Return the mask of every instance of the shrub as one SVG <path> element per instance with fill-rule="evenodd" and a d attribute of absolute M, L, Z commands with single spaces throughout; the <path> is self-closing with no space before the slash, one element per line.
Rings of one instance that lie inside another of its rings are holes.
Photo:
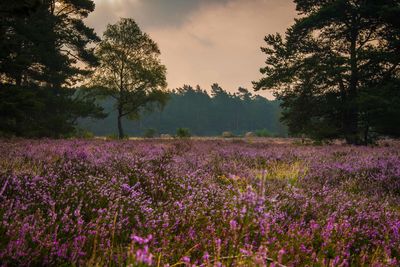
<path fill-rule="evenodd" d="M 152 128 L 149 128 L 145 130 L 143 136 L 145 138 L 154 138 L 156 134 L 156 130 Z"/>
<path fill-rule="evenodd" d="M 189 129 L 187 128 L 178 128 L 176 132 L 176 136 L 179 138 L 186 138 L 191 137 L 191 134 Z"/>
<path fill-rule="evenodd" d="M 73 137 L 77 138 L 90 139 L 94 138 L 94 134 L 93 133 L 89 131 L 84 129 L 79 128 L 77 129 L 76 129 L 73 135 Z"/>
<path fill-rule="evenodd" d="M 60 140 L 8 140 L 0 139 L 0 265 L 11 266 L 211 266 L 399 266 L 400 254 L 400 211 L 397 206 L 400 201 L 400 144 L 393 140 L 391 147 L 305 146 L 283 145 L 260 141 L 252 144 L 239 139 L 233 141 L 209 140 L 177 140 L 170 142 L 155 140 L 142 141 Z"/>
<path fill-rule="evenodd" d="M 259 137 L 271 137 L 272 135 L 268 130 L 264 128 L 265 129 L 262 129 L 255 131 L 256 136 Z"/>
<path fill-rule="evenodd" d="M 107 135 L 106 138 L 108 140 L 118 140 L 119 139 L 118 135 L 114 133 L 114 134 Z"/>

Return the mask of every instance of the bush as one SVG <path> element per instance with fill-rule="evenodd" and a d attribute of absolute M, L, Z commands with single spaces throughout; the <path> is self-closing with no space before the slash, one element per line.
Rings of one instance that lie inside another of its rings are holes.
<path fill-rule="evenodd" d="M 145 138 L 154 138 L 156 134 L 156 130 L 152 128 L 149 128 L 145 130 L 143 136 Z"/>
<path fill-rule="evenodd" d="M 108 135 L 106 137 L 107 140 L 118 140 L 119 139 L 118 134 L 114 134 L 116 133 Z"/>
<path fill-rule="evenodd" d="M 256 136 L 259 137 L 271 137 L 272 135 L 268 130 L 264 128 L 265 129 L 262 129 L 255 131 Z"/>
<path fill-rule="evenodd" d="M 94 134 L 91 132 L 87 130 L 79 128 L 77 128 L 72 136 L 73 137 L 77 138 L 90 139 L 94 138 Z"/>
<path fill-rule="evenodd" d="M 178 128 L 176 132 L 176 136 L 179 138 L 186 138 L 191 137 L 191 134 L 189 129 L 187 128 Z"/>

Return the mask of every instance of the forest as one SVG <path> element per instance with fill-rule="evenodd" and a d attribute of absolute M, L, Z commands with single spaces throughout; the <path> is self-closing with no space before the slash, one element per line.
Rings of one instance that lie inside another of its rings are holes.
<path fill-rule="evenodd" d="M 161 134 L 167 134 L 174 136 L 178 128 L 184 128 L 188 129 L 191 135 L 200 136 L 219 136 L 224 132 L 230 132 L 234 135 L 238 136 L 242 136 L 249 132 L 260 133 L 264 136 L 279 136 L 284 137 L 287 133 L 286 129 L 279 120 L 280 118 L 280 110 L 278 101 L 271 101 L 259 95 L 254 95 L 244 88 L 239 88 L 237 92 L 232 94 L 219 87 L 217 83 L 211 86 L 211 96 L 206 90 L 202 89 L 198 86 L 194 88 L 188 85 L 176 89 L 169 93 L 170 98 L 166 105 L 163 109 L 141 115 L 139 120 L 124 120 L 125 132 L 130 136 L 143 136 L 147 134 L 158 136 Z M 102 106 L 109 115 L 103 119 L 90 119 L 79 121 L 77 125 L 99 136 L 111 136 L 117 132 L 116 118 L 117 114 L 113 110 L 114 104 L 111 98 L 102 101 Z"/>

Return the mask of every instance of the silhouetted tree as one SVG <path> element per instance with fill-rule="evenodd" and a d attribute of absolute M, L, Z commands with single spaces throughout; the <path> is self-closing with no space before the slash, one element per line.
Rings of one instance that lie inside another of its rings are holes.
<path fill-rule="evenodd" d="M 369 107 L 365 103 L 374 104 L 365 95 L 379 95 L 382 101 L 386 97 L 394 96 L 399 87 L 393 86 L 399 78 L 400 46 L 399 22 L 400 10 L 398 0 L 363 1 L 337 0 L 332 1 L 316 0 L 295 0 L 297 10 L 301 16 L 287 32 L 284 40 L 280 34 L 265 36 L 267 46 L 261 49 L 267 55 L 266 65 L 261 72 L 266 76 L 254 84 L 256 89 L 272 89 L 284 108 L 283 119 L 288 125 L 291 132 L 299 134 L 303 133 L 322 138 L 344 137 L 348 143 L 357 144 L 362 137 L 366 141 L 365 133 L 372 129 L 383 134 L 387 133 L 383 128 L 373 124 L 373 120 L 369 120 L 367 115 Z M 384 94 L 379 92 L 383 86 L 390 91 Z M 388 101 L 393 109 L 397 101 Z"/>
<path fill-rule="evenodd" d="M 83 19 L 94 10 L 94 4 L 92 0 L 75 1 L 71 0 L 59 0 L 29 1 L 15 0 L 11 4 L 3 1 L 0 5 L 2 15 L 1 19 L 0 68 L 3 80 L 18 86 L 27 85 L 34 83 L 43 86 L 57 87 L 74 85 L 78 75 L 87 74 L 87 70 L 74 66 L 78 61 L 92 65 L 96 63 L 92 48 L 88 48 L 88 44 L 99 41 L 93 29 L 89 28 L 83 23 Z"/>
<path fill-rule="evenodd" d="M 75 83 L 90 72 L 86 69 L 76 67 L 77 62 L 86 63 L 90 65 L 97 64 L 92 49 L 87 46 L 99 40 L 94 31 L 83 24 L 83 20 L 94 8 L 94 3 L 90 0 L 75 1 L 71 0 L 17 0 L 13 1 L 0 1 L 0 82 L 2 86 L 0 112 L 1 121 L 6 123 L 0 123 L 0 132 L 12 135 L 45 136 L 57 137 L 71 132 L 78 117 L 84 116 L 101 117 L 100 109 L 94 105 L 93 99 L 78 97 L 74 88 Z"/>
<path fill-rule="evenodd" d="M 167 100 L 167 95 L 164 91 L 166 84 L 166 70 L 165 66 L 161 64 L 159 59 L 160 51 L 156 43 L 145 33 L 143 33 L 133 19 L 122 18 L 117 24 L 112 25 L 108 25 L 101 42 L 96 52 L 99 59 L 100 64 L 97 68 L 92 84 L 101 87 L 101 94 L 110 96 L 116 100 L 116 104 L 119 139 L 124 137 L 122 122 L 122 118 L 126 116 L 133 118 L 137 118 L 144 109 L 151 110 L 158 105 L 164 106 Z"/>

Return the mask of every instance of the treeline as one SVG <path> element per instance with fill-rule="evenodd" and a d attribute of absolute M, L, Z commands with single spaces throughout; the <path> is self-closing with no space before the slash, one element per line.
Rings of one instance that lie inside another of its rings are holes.
<path fill-rule="evenodd" d="M 191 134 L 201 136 L 216 136 L 227 131 L 231 132 L 235 135 L 242 135 L 250 131 L 255 132 L 264 129 L 263 133 L 269 132 L 271 135 L 286 136 L 286 128 L 279 122 L 280 114 L 279 101 L 270 101 L 262 96 L 254 95 L 244 88 L 239 88 L 234 94 L 230 93 L 223 89 L 217 84 L 211 85 L 211 94 L 198 86 L 194 88 L 188 85 L 172 90 L 169 94 L 169 100 L 164 109 L 150 113 L 142 112 L 141 119 L 135 120 L 124 120 L 124 126 L 125 134 L 132 136 L 142 136 L 150 132 L 156 134 L 175 134 L 178 128 L 188 128 Z M 109 136 L 117 133 L 117 129 L 115 103 L 110 97 L 101 103 L 105 110 L 109 114 L 107 118 L 100 120 L 82 120 L 78 123 L 80 127 L 91 132 L 96 135 L 103 136 Z"/>

